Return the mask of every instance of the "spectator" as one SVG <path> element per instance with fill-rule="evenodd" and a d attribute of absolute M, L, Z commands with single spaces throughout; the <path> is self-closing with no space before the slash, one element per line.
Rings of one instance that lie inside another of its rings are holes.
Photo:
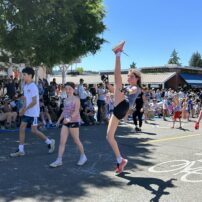
<path fill-rule="evenodd" d="M 98 111 L 97 112 L 97 122 L 99 123 L 103 123 L 103 122 L 105 119 L 105 105 L 106 93 L 107 93 L 105 88 L 103 84 L 104 83 L 100 83 L 97 90 L 98 97 L 97 102 Z"/>
<path fill-rule="evenodd" d="M 81 77 L 80 82 L 79 86 L 78 84 L 78 89 L 77 89 L 81 104 L 81 107 L 84 108 L 84 105 L 86 101 L 87 95 L 87 94 L 84 87 L 84 81 Z"/>
<path fill-rule="evenodd" d="M 92 101 L 93 100 L 89 97 L 87 97 L 87 102 L 86 100 L 85 105 L 81 113 L 82 117 L 81 117 L 83 121 L 85 124 L 86 125 L 93 125 L 95 124 L 95 120 L 94 115 L 95 115 L 95 111 Z"/>
<path fill-rule="evenodd" d="M 13 79 L 13 75 L 12 77 L 11 75 L 6 84 L 7 94 L 9 97 L 10 98 L 12 99 L 13 97 L 16 93 L 16 87 L 15 83 Z"/>

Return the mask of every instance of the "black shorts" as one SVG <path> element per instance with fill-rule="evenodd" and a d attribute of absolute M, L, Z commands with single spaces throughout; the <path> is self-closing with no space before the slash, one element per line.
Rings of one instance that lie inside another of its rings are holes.
<path fill-rule="evenodd" d="M 79 128 L 79 124 L 80 126 L 79 122 L 70 122 L 72 123 L 62 124 L 65 126 L 69 128 Z"/>
<path fill-rule="evenodd" d="M 124 100 L 118 104 L 114 109 L 113 112 L 114 116 L 116 116 L 116 118 L 120 120 L 125 117 L 126 114 L 129 109 L 129 102 L 126 100 Z"/>

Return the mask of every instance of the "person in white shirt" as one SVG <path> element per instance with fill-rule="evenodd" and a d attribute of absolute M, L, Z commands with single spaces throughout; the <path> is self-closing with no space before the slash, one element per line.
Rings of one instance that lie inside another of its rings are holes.
<path fill-rule="evenodd" d="M 80 81 L 80 85 L 79 83 L 77 91 L 80 98 L 81 106 L 83 109 L 84 107 L 84 105 L 86 101 L 87 95 L 86 91 L 83 84 L 84 82 L 84 81 L 81 77 Z"/>
<path fill-rule="evenodd" d="M 25 156 L 24 146 L 25 140 L 25 130 L 28 124 L 31 124 L 31 129 L 32 133 L 33 133 L 45 142 L 48 146 L 49 150 L 48 152 L 51 153 L 54 151 L 55 145 L 55 141 L 56 140 L 47 138 L 44 134 L 37 129 L 38 122 L 38 118 L 40 113 L 39 96 L 39 94 L 37 86 L 32 80 L 34 76 L 34 71 L 31 67 L 27 67 L 22 70 L 22 71 L 25 84 L 24 85 L 24 101 L 22 109 L 19 111 L 19 115 L 22 116 L 21 123 L 19 131 L 19 144 L 18 148 L 16 152 L 10 154 L 11 157 Z"/>
<path fill-rule="evenodd" d="M 105 104 L 106 94 L 107 92 L 103 84 L 101 83 L 100 83 L 98 88 L 97 91 L 98 96 L 97 101 L 97 108 L 98 106 L 97 115 L 97 122 L 100 123 L 104 123 L 105 117 Z"/>

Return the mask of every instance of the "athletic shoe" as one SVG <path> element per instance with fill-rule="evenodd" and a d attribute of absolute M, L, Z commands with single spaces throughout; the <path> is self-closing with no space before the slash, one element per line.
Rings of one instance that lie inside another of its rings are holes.
<path fill-rule="evenodd" d="M 128 162 L 128 160 L 126 159 L 122 159 L 122 162 L 119 164 L 117 164 L 117 167 L 115 172 L 118 174 L 121 174 L 119 173 L 123 172 L 124 169 Z"/>
<path fill-rule="evenodd" d="M 125 43 L 125 41 L 120 41 L 122 42 L 118 42 L 120 43 L 118 44 L 112 49 L 115 54 L 117 54 L 119 52 L 123 52 L 123 47 Z"/>
<path fill-rule="evenodd" d="M 195 125 L 195 129 L 199 129 L 199 122 L 196 122 Z"/>
<path fill-rule="evenodd" d="M 84 155 L 82 155 L 77 163 L 77 165 L 81 166 L 85 164 L 87 160 L 86 156 Z"/>
<path fill-rule="evenodd" d="M 48 145 L 48 149 L 49 147 L 48 153 L 53 153 L 55 148 L 55 140 L 53 139 L 51 139 L 51 144 Z"/>
<path fill-rule="evenodd" d="M 52 163 L 49 165 L 50 167 L 55 168 L 63 165 L 62 161 L 57 159 L 57 160 Z"/>
<path fill-rule="evenodd" d="M 15 152 L 10 154 L 10 157 L 18 157 L 26 155 L 25 154 L 25 152 L 24 151 L 20 151 L 19 149 Z"/>
<path fill-rule="evenodd" d="M 133 133 L 137 133 L 138 131 L 137 127 L 134 127 L 132 130 Z"/>

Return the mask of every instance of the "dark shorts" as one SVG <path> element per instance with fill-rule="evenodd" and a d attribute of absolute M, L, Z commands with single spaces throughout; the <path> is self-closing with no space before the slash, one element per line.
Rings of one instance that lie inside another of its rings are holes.
<path fill-rule="evenodd" d="M 129 102 L 126 100 L 124 100 L 118 104 L 114 109 L 113 112 L 114 116 L 116 116 L 116 118 L 120 120 L 125 117 L 126 114 L 129 109 Z"/>
<path fill-rule="evenodd" d="M 79 128 L 79 124 L 80 126 L 79 122 L 70 122 L 72 123 L 62 124 L 65 126 L 69 128 Z"/>
<path fill-rule="evenodd" d="M 38 117 L 33 117 L 25 116 L 26 115 L 22 116 L 21 122 L 27 123 L 29 125 L 37 126 L 38 124 Z"/>

